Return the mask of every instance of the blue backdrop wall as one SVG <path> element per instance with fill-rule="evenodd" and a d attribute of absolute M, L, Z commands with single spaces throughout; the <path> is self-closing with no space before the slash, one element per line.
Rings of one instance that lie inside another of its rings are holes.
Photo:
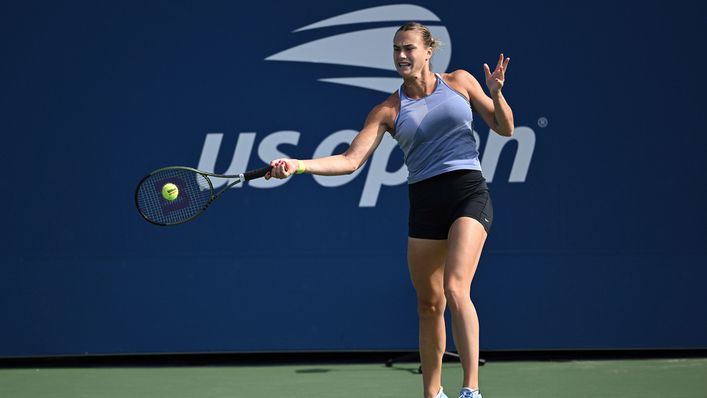
<path fill-rule="evenodd" d="M 704 14 L 692 2 L 474 2 L 418 1 L 410 3 L 263 0 L 255 2 L 6 2 L 0 5 L 2 162 L 5 172 L 0 194 L 4 238 L 0 242 L 0 356 L 128 353 L 415 349 L 417 340 L 415 297 L 405 267 L 407 196 L 401 152 L 387 139 L 360 172 L 343 178 L 302 176 L 283 181 L 257 181 L 231 189 L 202 218 L 181 227 L 159 228 L 144 222 L 133 208 L 133 186 L 150 170 L 167 165 L 187 165 L 221 173 L 259 167 L 277 155 L 306 158 L 342 151 L 362 124 L 367 112 L 399 84 L 392 63 L 392 31 L 406 20 L 422 20 L 446 43 L 432 63 L 438 72 L 465 68 L 483 82 L 483 62 L 494 64 L 500 51 L 511 57 L 505 93 L 514 110 L 517 129 L 512 140 L 495 135 L 481 121 L 475 122 L 485 176 L 490 182 L 496 217 L 472 290 L 482 324 L 481 349 L 610 349 L 707 347 L 707 249 L 705 197 L 704 67 Z"/>

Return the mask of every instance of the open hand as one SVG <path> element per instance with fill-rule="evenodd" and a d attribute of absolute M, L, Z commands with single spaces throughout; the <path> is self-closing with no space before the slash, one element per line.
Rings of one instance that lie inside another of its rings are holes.
<path fill-rule="evenodd" d="M 501 53 L 495 69 L 492 74 L 488 65 L 484 63 L 484 68 L 486 79 L 486 84 L 490 92 L 493 96 L 497 95 L 502 89 L 504 84 L 505 78 L 505 73 L 509 64 L 510 58 L 505 58 L 504 60 L 504 55 Z"/>

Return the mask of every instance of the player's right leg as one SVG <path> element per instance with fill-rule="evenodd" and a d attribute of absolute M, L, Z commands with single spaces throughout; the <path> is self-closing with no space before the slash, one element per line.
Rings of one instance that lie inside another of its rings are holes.
<path fill-rule="evenodd" d="M 433 398 L 439 396 L 441 385 L 442 358 L 446 347 L 446 337 L 444 315 L 446 304 L 444 292 L 444 265 L 446 260 L 447 240 L 436 240 L 408 238 L 408 260 L 409 270 L 413 285 L 416 291 L 419 317 L 419 346 L 421 362 L 424 394 L 425 398 Z"/>

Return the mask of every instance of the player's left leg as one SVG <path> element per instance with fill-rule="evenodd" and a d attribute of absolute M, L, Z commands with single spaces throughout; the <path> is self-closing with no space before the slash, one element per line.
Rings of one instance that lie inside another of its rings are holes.
<path fill-rule="evenodd" d="M 456 347 L 459 354 L 463 369 L 463 387 L 479 388 L 478 374 L 479 352 L 479 323 L 476 311 L 470 297 L 471 284 L 476 270 L 487 234 L 483 226 L 475 219 L 468 217 L 460 217 L 454 221 L 449 233 L 447 258 L 444 277 L 444 289 L 448 308 L 451 314 L 453 335 Z"/>

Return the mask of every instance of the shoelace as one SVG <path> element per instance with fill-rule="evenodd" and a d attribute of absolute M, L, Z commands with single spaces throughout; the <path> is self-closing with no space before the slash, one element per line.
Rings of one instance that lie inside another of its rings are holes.
<path fill-rule="evenodd" d="M 468 390 L 464 390 L 461 394 L 459 398 L 473 398 L 474 396 L 474 392 Z"/>

